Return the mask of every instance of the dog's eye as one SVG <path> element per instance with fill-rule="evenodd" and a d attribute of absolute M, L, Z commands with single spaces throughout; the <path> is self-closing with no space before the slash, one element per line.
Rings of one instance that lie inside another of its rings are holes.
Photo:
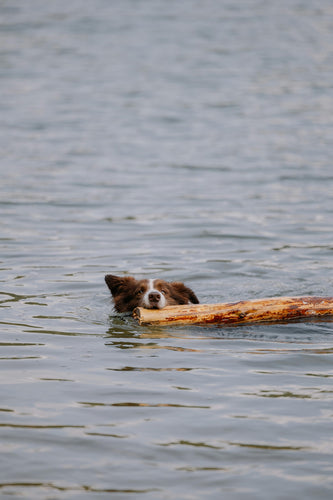
<path fill-rule="evenodd" d="M 136 293 L 137 295 L 141 295 L 143 292 L 143 290 L 139 289 Z"/>
<path fill-rule="evenodd" d="M 163 290 L 162 288 L 161 293 L 165 295 L 167 292 L 164 288 Z"/>

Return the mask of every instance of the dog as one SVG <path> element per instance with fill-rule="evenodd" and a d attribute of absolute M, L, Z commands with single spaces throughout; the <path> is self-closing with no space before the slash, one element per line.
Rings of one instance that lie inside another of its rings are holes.
<path fill-rule="evenodd" d="M 199 300 L 193 291 L 181 282 L 169 282 L 159 279 L 148 279 L 136 280 L 133 276 L 125 277 L 119 277 L 112 275 L 105 275 L 105 281 L 112 294 L 116 311 L 120 313 L 127 313 L 131 312 L 137 307 L 143 307 L 149 309 L 161 309 L 170 305 L 179 305 L 192 303 L 198 304 Z"/>

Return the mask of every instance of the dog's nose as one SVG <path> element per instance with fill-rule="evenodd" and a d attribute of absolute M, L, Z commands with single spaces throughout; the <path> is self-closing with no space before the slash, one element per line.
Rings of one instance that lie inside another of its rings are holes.
<path fill-rule="evenodd" d="M 148 298 L 149 298 L 149 302 L 154 303 L 158 303 L 160 301 L 160 297 L 161 297 L 159 292 L 150 292 Z"/>

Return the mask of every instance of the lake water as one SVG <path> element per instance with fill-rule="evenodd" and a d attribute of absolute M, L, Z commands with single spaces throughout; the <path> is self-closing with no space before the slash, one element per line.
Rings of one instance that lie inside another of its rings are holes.
<path fill-rule="evenodd" d="M 286 295 L 333 295 L 332 279 L 333 255 L 333 181 L 332 158 L 333 128 L 333 7 L 330 0 L 206 0 L 43 1 L 2 1 L 0 5 L 0 211 L 0 371 L 0 447 L 1 451 L 0 496 L 5 499 L 132 499 L 153 500 L 206 499 L 247 500 L 332 499 L 333 487 L 333 322 L 319 322 L 233 327 L 140 327 L 132 318 L 115 316 L 103 276 L 108 273 L 185 281 L 205 304 Z"/>

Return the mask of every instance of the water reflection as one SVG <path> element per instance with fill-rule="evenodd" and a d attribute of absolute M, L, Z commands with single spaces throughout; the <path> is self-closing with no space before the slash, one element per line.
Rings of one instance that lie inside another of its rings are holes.
<path fill-rule="evenodd" d="M 78 402 L 78 404 L 83 405 L 87 407 L 144 407 L 157 408 L 161 407 L 161 408 L 165 407 L 169 408 L 186 408 L 209 409 L 209 406 L 191 405 L 180 404 L 172 403 L 158 403 L 154 404 L 139 402 L 131 402 L 125 401 L 127 402 L 106 403 L 98 402 Z"/>
<path fill-rule="evenodd" d="M 35 424 L 26 424 L 4 423 L 0 423 L 0 427 L 4 427 L 28 429 L 42 429 L 40 430 L 47 429 L 66 429 L 77 428 L 81 429 L 86 427 L 82 425 L 68 425 L 48 424 L 44 425 L 40 424 L 41 425 Z"/>
<path fill-rule="evenodd" d="M 143 372 L 148 372 L 152 371 L 153 372 L 176 371 L 183 372 L 192 371 L 198 368 L 187 368 L 181 367 L 183 368 L 177 367 L 172 368 L 168 367 L 161 367 L 157 368 L 151 367 L 141 367 L 125 366 L 121 368 L 106 368 L 107 370 L 114 371 L 121 371 L 130 372 L 134 371 Z"/>
<path fill-rule="evenodd" d="M 109 437 L 117 439 L 126 439 L 130 437 L 129 435 L 123 435 L 106 433 L 94 432 L 87 432 L 84 434 L 91 436 L 96 436 L 104 438 L 105 437 Z"/>
<path fill-rule="evenodd" d="M 36 493 L 39 490 L 45 490 L 45 492 L 55 490 L 59 492 L 80 492 L 84 493 L 88 492 L 92 493 L 131 494 L 142 494 L 160 491 L 156 488 L 138 489 L 131 489 L 127 488 L 123 489 L 109 488 L 97 488 L 93 486 L 86 485 L 70 486 L 63 486 L 52 483 L 24 482 L 16 482 L 10 483 L 0 483 L 0 489 L 4 489 L 3 494 L 10 495 L 15 495 L 18 490 L 23 489 L 36 489 Z"/>
<path fill-rule="evenodd" d="M 231 327 L 140 328 L 130 317 L 115 316 L 103 278 L 107 272 L 189 282 L 203 303 L 228 302 L 268 296 L 332 294 L 332 12 L 331 1 L 206 1 L 158 2 L 150 0 L 111 2 L 52 2 L 0 2 L 1 119 L 0 124 L 1 171 L 0 194 L 0 316 L 1 398 L 0 447 L 6 459 L 2 461 L 0 491 L 7 498 L 138 498 L 158 500 L 221 498 L 294 498 L 326 500 L 332 498 L 332 326 L 330 322 Z"/>
<path fill-rule="evenodd" d="M 216 446 L 202 442 L 193 442 L 182 440 L 180 440 L 176 442 L 164 443 L 159 443 L 159 446 L 165 446 L 165 447 L 182 445 L 183 446 L 191 446 L 201 448 L 207 448 L 219 450 L 223 449 L 223 447 L 221 446 Z"/>

